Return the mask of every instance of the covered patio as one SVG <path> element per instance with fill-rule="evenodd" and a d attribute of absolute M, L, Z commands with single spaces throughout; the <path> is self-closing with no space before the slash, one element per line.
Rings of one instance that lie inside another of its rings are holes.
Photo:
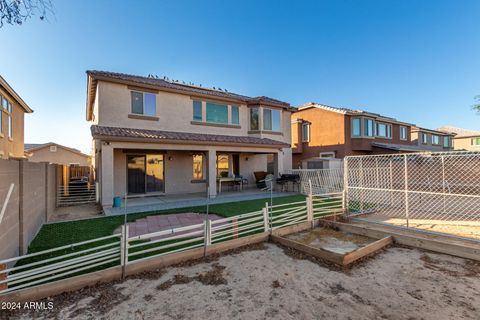
<path fill-rule="evenodd" d="M 268 198 L 271 196 L 274 198 L 298 194 L 294 192 L 284 192 L 263 190 L 253 188 L 249 188 L 241 191 L 225 191 L 217 194 L 215 198 L 207 199 L 206 192 L 195 193 L 179 195 L 180 194 L 170 195 L 165 195 L 151 196 L 127 198 L 127 203 L 125 208 L 125 199 L 123 199 L 121 207 L 116 207 L 104 208 L 104 213 L 108 216 L 128 214 L 135 213 L 146 212 L 197 206 L 203 206 L 207 204 L 219 204 L 224 203 Z"/>
<path fill-rule="evenodd" d="M 261 137 L 246 136 L 232 136 L 170 132 L 154 130 L 92 126 L 92 133 L 95 139 L 97 177 L 99 184 L 99 194 L 101 204 L 107 214 L 123 213 L 124 202 L 120 207 L 112 208 L 115 197 L 117 206 L 119 198 L 133 199 L 127 205 L 129 212 L 137 212 L 167 209 L 186 206 L 204 204 L 208 192 L 211 199 L 220 198 L 213 201 L 225 202 L 265 197 L 256 174 L 269 172 L 278 177 L 291 167 L 291 152 L 288 143 Z M 231 190 L 237 190 L 232 199 Z"/>

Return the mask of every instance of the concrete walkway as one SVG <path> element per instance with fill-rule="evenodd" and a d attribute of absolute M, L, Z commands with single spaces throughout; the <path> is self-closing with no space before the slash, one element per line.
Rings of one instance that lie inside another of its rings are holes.
<path fill-rule="evenodd" d="M 145 218 L 139 219 L 134 222 L 128 223 L 130 237 L 166 230 L 199 224 L 203 224 L 207 216 L 206 214 L 190 213 L 182 213 L 180 214 L 159 215 L 153 216 L 149 216 Z M 217 220 L 223 218 L 214 214 L 209 214 L 208 216 L 209 220 Z M 153 240 L 164 238 L 173 235 L 169 234 L 162 236 L 153 238 Z M 175 235 L 179 235 L 183 233 L 188 233 L 196 230 L 189 230 L 187 231 L 174 233 Z M 201 226 L 198 230 L 203 230 Z"/>
<path fill-rule="evenodd" d="M 127 206 L 126 210 L 127 214 L 143 212 L 157 211 L 169 209 L 184 208 L 196 206 L 203 206 L 207 204 L 207 200 L 204 193 L 200 194 L 192 194 L 172 196 L 162 196 L 135 198 L 129 198 L 127 201 Z M 217 197 L 209 200 L 209 204 L 216 204 L 249 200 L 264 199 L 270 197 L 270 192 L 255 190 L 248 190 L 240 192 L 223 192 L 217 195 Z M 104 211 L 106 216 L 121 215 L 125 214 L 124 201 L 122 207 L 114 208 L 105 208 Z M 298 194 L 294 192 L 273 192 L 272 195 L 273 198 L 288 196 Z"/>

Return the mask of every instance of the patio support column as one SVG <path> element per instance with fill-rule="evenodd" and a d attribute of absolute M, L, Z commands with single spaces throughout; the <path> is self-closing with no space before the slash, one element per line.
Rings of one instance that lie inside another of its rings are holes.
<path fill-rule="evenodd" d="M 216 150 L 209 150 L 208 153 L 208 183 L 210 194 L 208 195 L 212 198 L 215 198 L 217 194 L 217 190 L 216 171 Z"/>
<path fill-rule="evenodd" d="M 279 151 L 275 153 L 274 154 L 274 174 L 275 178 L 279 178 L 281 173 L 284 173 L 284 161 L 283 156 L 284 158 L 283 151 Z"/>
<path fill-rule="evenodd" d="M 103 207 L 113 207 L 114 174 L 114 164 L 113 147 L 109 143 L 105 143 L 102 145 L 101 154 L 101 203 Z"/>

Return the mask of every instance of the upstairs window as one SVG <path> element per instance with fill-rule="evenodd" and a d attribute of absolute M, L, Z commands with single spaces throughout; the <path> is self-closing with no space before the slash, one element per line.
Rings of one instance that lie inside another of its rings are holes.
<path fill-rule="evenodd" d="M 422 144 L 427 144 L 428 142 L 427 138 L 427 134 L 425 133 L 421 133 L 422 140 Z"/>
<path fill-rule="evenodd" d="M 8 136 L 9 138 L 13 138 L 13 131 L 12 114 L 12 105 L 9 101 L 7 106 L 8 116 Z"/>
<path fill-rule="evenodd" d="M 259 130 L 259 108 L 257 107 L 254 107 L 250 108 L 250 130 Z"/>
<path fill-rule="evenodd" d="M 480 138 L 474 138 L 471 140 L 472 144 L 473 145 L 480 145 Z"/>
<path fill-rule="evenodd" d="M 206 102 L 206 120 L 207 122 L 216 123 L 227 124 L 228 122 L 228 109 L 227 105 L 218 104 Z"/>
<path fill-rule="evenodd" d="M 308 123 L 303 123 L 302 126 L 302 142 L 309 142 L 310 140 L 310 124 Z"/>
<path fill-rule="evenodd" d="M 443 139 L 443 147 L 447 148 L 450 147 L 450 137 L 448 136 L 444 136 Z"/>
<path fill-rule="evenodd" d="M 432 135 L 431 138 L 432 145 L 438 145 L 440 144 L 439 140 L 439 136 L 437 135 Z"/>
<path fill-rule="evenodd" d="M 359 118 L 352 118 L 352 127 L 351 132 L 352 130 L 352 136 L 355 137 L 360 137 L 361 135 L 361 119 Z"/>
<path fill-rule="evenodd" d="M 371 119 L 365 118 L 364 121 L 364 136 L 371 137 L 375 136 L 374 135 L 374 121 Z"/>
<path fill-rule="evenodd" d="M 151 93 L 131 91 L 132 114 L 136 114 L 150 116 L 156 116 L 156 95 Z"/>
<path fill-rule="evenodd" d="M 198 121 L 202 121 L 202 103 L 203 102 L 194 100 L 193 103 L 193 120 Z"/>
<path fill-rule="evenodd" d="M 231 108 L 231 123 L 234 124 L 238 125 L 239 123 L 239 107 L 235 105 L 232 105 Z"/>
<path fill-rule="evenodd" d="M 263 109 L 263 130 L 272 131 L 280 131 L 280 111 L 275 109 Z"/>
<path fill-rule="evenodd" d="M 390 138 L 392 137 L 392 126 L 389 124 L 381 123 L 377 123 L 376 129 L 377 133 L 377 137 Z"/>
<path fill-rule="evenodd" d="M 407 128 L 402 126 L 400 128 L 400 139 L 403 140 L 407 140 Z"/>

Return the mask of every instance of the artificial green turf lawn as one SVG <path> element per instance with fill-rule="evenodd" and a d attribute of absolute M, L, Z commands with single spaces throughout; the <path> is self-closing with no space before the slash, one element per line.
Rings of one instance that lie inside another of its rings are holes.
<path fill-rule="evenodd" d="M 77 221 L 53 223 L 44 225 L 36 237 L 30 244 L 28 252 L 31 253 L 74 243 L 106 236 L 113 234 L 114 230 L 123 224 L 124 216 L 114 216 L 112 217 L 103 217 Z M 259 199 L 209 205 L 209 213 L 214 213 L 226 217 L 233 216 L 260 210 L 265 206 L 265 202 L 269 202 L 270 198 Z M 129 222 L 152 215 L 191 212 L 206 213 L 206 206 L 191 207 L 133 214 L 129 214 L 127 218 Z M 273 198 L 273 205 L 297 202 L 305 199 L 304 195 L 289 196 Z"/>

